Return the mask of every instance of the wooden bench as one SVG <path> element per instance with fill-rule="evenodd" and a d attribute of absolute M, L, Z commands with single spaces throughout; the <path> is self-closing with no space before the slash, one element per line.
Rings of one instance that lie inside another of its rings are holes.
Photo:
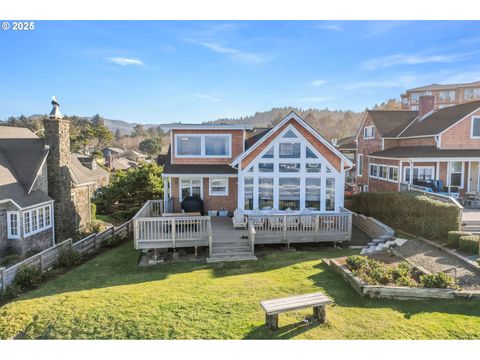
<path fill-rule="evenodd" d="M 321 292 L 306 294 L 302 295 L 261 301 L 260 303 L 266 314 L 266 324 L 270 329 L 274 331 L 278 330 L 278 315 L 281 313 L 313 307 L 313 314 L 315 319 L 316 319 L 321 323 L 326 323 L 326 305 L 334 303 L 333 301 Z"/>

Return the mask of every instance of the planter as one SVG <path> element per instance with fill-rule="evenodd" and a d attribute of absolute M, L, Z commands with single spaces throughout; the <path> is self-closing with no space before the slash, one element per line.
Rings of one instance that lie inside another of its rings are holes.
<path fill-rule="evenodd" d="M 218 216 L 228 216 L 228 211 L 223 210 L 219 210 L 221 211 L 218 211 Z"/>
<path fill-rule="evenodd" d="M 209 210 L 208 212 L 208 216 L 217 216 L 218 212 L 219 211 L 213 210 Z"/>

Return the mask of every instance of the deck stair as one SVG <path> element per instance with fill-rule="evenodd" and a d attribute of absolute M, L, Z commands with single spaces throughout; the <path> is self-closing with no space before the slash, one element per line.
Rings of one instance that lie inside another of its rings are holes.
<path fill-rule="evenodd" d="M 221 242 L 214 241 L 212 245 L 212 252 L 211 257 L 207 258 L 207 262 L 233 261 L 252 260 L 257 260 L 256 256 L 252 253 L 250 244 L 248 240 L 242 239 L 238 239 L 240 240 Z"/>

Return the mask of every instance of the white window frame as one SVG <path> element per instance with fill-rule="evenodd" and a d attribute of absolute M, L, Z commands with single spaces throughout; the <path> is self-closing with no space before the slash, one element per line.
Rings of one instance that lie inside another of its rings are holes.
<path fill-rule="evenodd" d="M 371 178 L 373 178 L 377 179 L 378 177 L 378 164 L 369 164 L 369 177 Z M 376 167 L 377 168 L 376 173 L 377 175 L 376 176 L 372 175 L 372 170 L 371 172 L 372 167 Z"/>
<path fill-rule="evenodd" d="M 375 128 L 372 124 L 371 126 L 365 126 L 363 130 L 363 136 L 365 140 L 372 139 L 375 137 Z M 371 129 L 371 136 L 367 137 L 367 129 Z"/>
<path fill-rule="evenodd" d="M 28 237 L 32 235 L 36 234 L 49 229 L 53 227 L 52 221 L 53 217 L 52 211 L 52 207 L 53 206 L 50 204 L 39 206 L 22 211 L 22 220 L 23 228 L 24 234 L 23 232 L 24 237 Z M 40 227 L 40 223 L 41 223 L 39 218 L 40 214 L 39 208 L 43 208 L 43 227 Z M 37 228 L 33 231 L 33 225 L 34 221 L 36 222 Z M 26 214 L 28 214 L 28 227 L 26 219 L 27 220 Z M 47 216 L 50 222 L 47 225 Z M 35 213 L 35 220 L 33 216 Z M 27 233 L 27 227 L 29 230 Z"/>
<path fill-rule="evenodd" d="M 378 179 L 383 180 L 387 180 L 388 178 L 388 165 L 379 164 L 378 166 L 377 175 L 378 175 Z M 380 170 L 382 167 L 386 169 L 386 172 L 385 177 L 383 177 L 381 176 L 381 172 Z"/>
<path fill-rule="evenodd" d="M 396 183 L 400 182 L 399 181 L 399 167 L 397 166 L 388 166 L 387 174 L 388 180 L 388 181 Z M 397 171 L 397 180 L 391 179 L 390 176 L 390 169 L 396 169 Z"/>
<path fill-rule="evenodd" d="M 182 194 L 182 181 L 188 181 L 190 182 L 189 187 L 189 196 L 192 196 L 192 180 L 200 180 L 200 198 L 202 199 L 204 198 L 203 189 L 204 185 L 203 182 L 203 178 L 193 177 L 180 177 L 178 187 L 179 185 L 179 201 L 180 203 L 184 200 Z"/>
<path fill-rule="evenodd" d="M 21 221 L 20 212 L 18 211 L 7 211 L 7 238 L 10 239 L 20 239 L 21 237 L 21 229 L 22 229 L 21 225 Z M 11 218 L 10 220 L 11 215 L 17 216 L 16 217 L 16 234 L 12 234 L 12 230 Z"/>
<path fill-rule="evenodd" d="M 462 166 L 461 175 L 461 181 L 460 186 L 458 186 L 459 189 L 463 189 L 464 187 L 465 169 L 465 162 L 463 161 L 450 161 L 448 165 L 448 186 L 458 187 L 455 185 L 451 185 L 451 174 L 454 173 L 460 173 L 458 172 L 452 172 L 452 168 L 451 163 L 456 162 L 461 162 Z"/>
<path fill-rule="evenodd" d="M 175 135 L 175 157 L 178 158 L 232 158 L 232 134 L 210 134 L 208 133 L 204 134 L 200 134 L 180 133 Z M 201 141 L 201 155 L 179 155 L 178 152 L 178 143 L 179 145 L 178 138 L 181 137 L 200 137 Z M 222 137 L 228 139 L 228 146 L 227 144 L 228 153 L 225 155 L 206 155 L 205 137 Z"/>
<path fill-rule="evenodd" d="M 476 135 L 476 137 L 473 133 L 474 125 L 475 120 L 476 120 L 480 121 L 480 116 L 472 116 L 471 123 L 471 130 L 470 134 L 472 139 L 480 139 L 480 135 Z"/>
<path fill-rule="evenodd" d="M 229 192 L 229 178 L 223 177 L 211 177 L 213 178 L 209 178 L 209 195 L 212 196 L 228 196 Z M 216 180 L 220 180 L 225 181 L 225 191 L 221 192 L 214 192 L 212 189 L 212 182 Z"/>
<path fill-rule="evenodd" d="M 357 174 L 358 176 L 362 176 L 363 174 L 363 169 L 364 165 L 363 160 L 363 154 L 359 154 L 358 156 L 357 154 Z M 361 164 L 361 167 L 358 165 Z"/>

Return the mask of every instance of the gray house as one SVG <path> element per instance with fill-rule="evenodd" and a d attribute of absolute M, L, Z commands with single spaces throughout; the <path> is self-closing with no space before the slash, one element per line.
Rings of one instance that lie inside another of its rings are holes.
<path fill-rule="evenodd" d="M 54 244 L 55 240 L 54 229 L 54 214 L 53 199 L 48 196 L 47 158 L 49 150 L 44 141 L 27 128 L 21 128 L 0 126 L 0 257 L 9 253 L 23 253 L 30 250 L 36 250 L 45 248 Z"/>

